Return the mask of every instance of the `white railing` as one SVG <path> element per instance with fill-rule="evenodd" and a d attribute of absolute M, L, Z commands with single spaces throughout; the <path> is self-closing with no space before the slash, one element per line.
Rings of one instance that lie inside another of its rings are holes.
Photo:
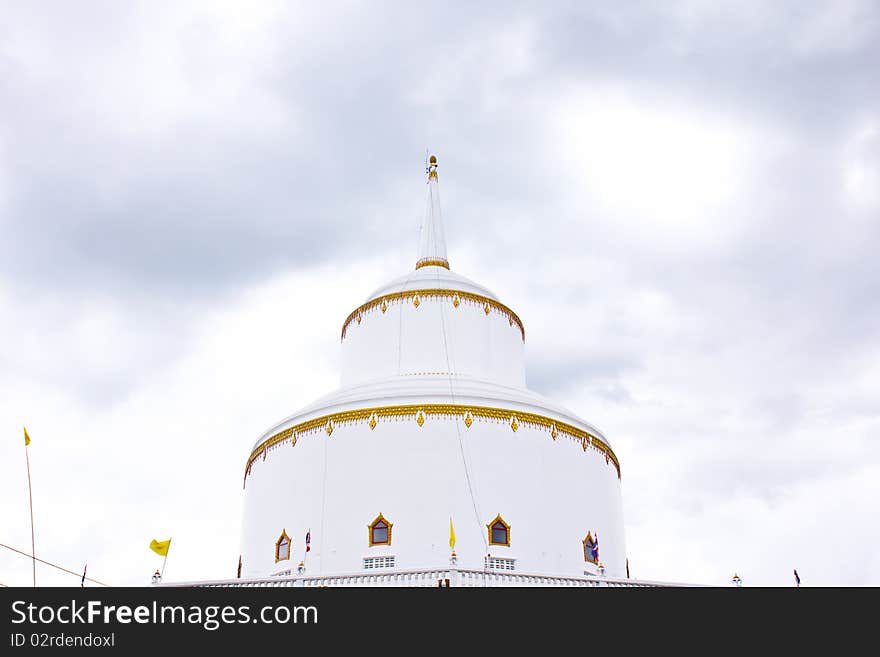
<path fill-rule="evenodd" d="M 361 572 L 319 576 L 300 575 L 249 579 L 233 579 L 159 583 L 160 587 L 296 587 L 312 588 L 321 587 L 436 587 L 442 586 L 461 587 L 679 587 L 696 585 L 643 580 L 596 577 L 558 576 L 541 574 L 498 571 L 487 571 L 450 567 L 446 568 L 413 570 L 391 570 L 367 573 Z"/>

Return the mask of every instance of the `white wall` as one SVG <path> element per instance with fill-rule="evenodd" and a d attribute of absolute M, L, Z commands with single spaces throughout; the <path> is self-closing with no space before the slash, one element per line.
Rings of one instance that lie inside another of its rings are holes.
<path fill-rule="evenodd" d="M 351 321 L 342 344 L 342 385 L 346 386 L 390 376 L 442 372 L 450 372 L 495 381 L 512 386 L 525 387 L 524 352 L 522 334 L 517 324 L 510 325 L 508 318 L 493 308 L 487 316 L 482 306 L 463 299 L 456 309 L 450 298 L 422 297 L 417 308 L 410 300 L 393 302 L 384 314 L 377 306 L 362 315 L 361 322 Z"/>
<path fill-rule="evenodd" d="M 579 575 L 585 571 L 581 541 L 589 529 L 600 537 L 600 555 L 609 576 L 625 576 L 625 554 L 620 485 L 613 462 L 607 465 L 603 456 L 562 436 L 553 441 L 548 432 L 523 426 L 514 433 L 507 424 L 476 421 L 469 430 L 460 420 L 430 416 L 421 428 L 414 420 L 382 420 L 374 431 L 365 423 L 336 427 L 329 438 L 323 430 L 299 438 L 295 447 L 288 442 L 269 452 L 265 461 L 257 460 L 246 483 L 243 530 L 243 576 L 263 576 L 287 567 L 294 568 L 303 555 L 305 532 L 311 528 L 313 546 L 307 561 L 308 574 L 360 571 L 363 556 L 395 554 L 398 568 L 418 568 L 448 565 L 448 517 L 454 517 L 459 566 L 481 568 L 486 551 L 487 524 L 499 511 L 511 526 L 511 548 L 491 546 L 492 555 L 516 557 L 518 571 Z M 367 525 L 380 512 L 393 523 L 391 547 L 368 547 Z M 293 539 L 292 559 L 288 562 L 274 563 L 274 544 L 283 527 Z M 478 510 L 476 517 L 463 466 L 460 433 Z"/>

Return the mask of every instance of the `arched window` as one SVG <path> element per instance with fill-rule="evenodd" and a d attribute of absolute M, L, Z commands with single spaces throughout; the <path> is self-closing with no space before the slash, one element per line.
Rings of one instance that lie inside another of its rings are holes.
<path fill-rule="evenodd" d="M 487 525 L 488 531 L 489 544 L 493 545 L 510 546 L 510 525 L 504 521 L 499 513 L 494 520 Z"/>
<path fill-rule="evenodd" d="M 599 551 L 598 536 L 593 536 L 589 530 L 582 542 L 585 562 L 598 564 L 599 560 Z"/>
<path fill-rule="evenodd" d="M 283 560 L 290 560 L 291 544 L 290 537 L 286 534 L 286 530 L 283 529 L 281 534 L 275 544 L 275 559 L 276 563 Z"/>
<path fill-rule="evenodd" d="M 369 526 L 369 546 L 384 545 L 391 545 L 392 527 L 394 526 L 380 513 Z"/>

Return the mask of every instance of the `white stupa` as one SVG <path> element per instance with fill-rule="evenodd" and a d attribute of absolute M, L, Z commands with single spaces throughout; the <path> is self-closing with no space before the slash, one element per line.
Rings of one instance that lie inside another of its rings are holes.
<path fill-rule="evenodd" d="M 277 578 L 314 585 L 387 583 L 436 585 L 438 580 L 460 584 L 470 577 L 481 583 L 566 582 L 627 577 L 620 483 L 620 465 L 607 438 L 597 427 L 527 388 L 524 361 L 525 328 L 519 316 L 488 289 L 452 271 L 448 260 L 441 215 L 436 157 L 431 157 L 427 173 L 427 203 L 415 269 L 375 290 L 343 321 L 341 387 L 268 428 L 256 441 L 244 467 L 244 505 L 240 577 L 255 582 Z"/>

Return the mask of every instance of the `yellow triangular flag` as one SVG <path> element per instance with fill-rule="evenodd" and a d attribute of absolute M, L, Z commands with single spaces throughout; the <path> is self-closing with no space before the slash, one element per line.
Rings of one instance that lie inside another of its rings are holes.
<path fill-rule="evenodd" d="M 171 541 L 171 539 L 161 541 L 151 540 L 150 548 L 155 552 L 161 556 L 167 556 Z"/>
<path fill-rule="evenodd" d="M 456 539 L 453 524 L 452 518 L 450 516 L 450 528 L 449 547 L 454 550 Z"/>
<path fill-rule="evenodd" d="M 30 444 L 31 440 L 26 429 L 26 427 L 22 427 L 24 428 L 24 436 L 25 444 L 26 446 Z"/>

